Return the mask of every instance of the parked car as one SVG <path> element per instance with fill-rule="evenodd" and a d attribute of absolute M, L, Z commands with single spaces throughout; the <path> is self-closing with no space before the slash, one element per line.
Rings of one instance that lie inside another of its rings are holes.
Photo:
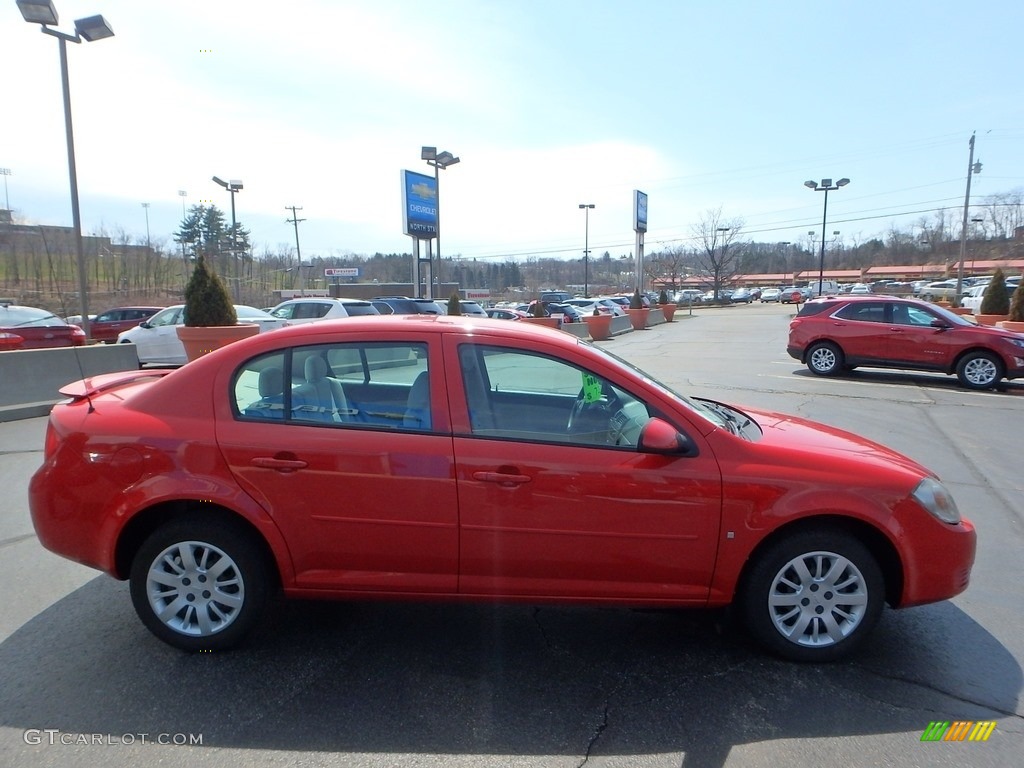
<path fill-rule="evenodd" d="M 489 308 L 485 310 L 488 317 L 495 319 L 512 320 L 520 320 L 524 317 L 528 316 L 526 312 L 510 308 Z"/>
<path fill-rule="evenodd" d="M 285 320 L 292 325 L 331 319 L 380 314 L 377 308 L 368 300 L 348 298 L 312 297 L 301 297 L 283 301 L 268 311 L 272 316 Z"/>
<path fill-rule="evenodd" d="M 733 290 L 729 298 L 732 303 L 752 303 L 755 297 L 753 293 L 750 289 L 741 287 L 737 289 Z"/>
<path fill-rule="evenodd" d="M 292 327 L 234 342 L 175 371 L 123 372 L 66 385 L 49 418 L 42 464 L 29 483 L 29 510 L 40 541 L 49 550 L 127 581 L 140 620 L 161 640 L 188 651 L 220 651 L 247 637 L 276 589 L 292 597 L 493 601 L 705 608 L 731 604 L 754 637 L 775 654 L 802 661 L 829 661 L 851 653 L 866 641 L 886 602 L 897 608 L 944 600 L 966 589 L 975 553 L 976 533 L 935 474 L 911 459 L 853 434 L 795 417 L 678 394 L 625 362 L 573 336 L 526 323 L 483 323 L 470 318 L 364 317 Z M 87 611 L 78 621 L 102 621 Z"/>
<path fill-rule="evenodd" d="M 712 289 L 705 293 L 702 298 L 702 303 L 721 302 L 730 302 L 733 291 L 728 289 L 720 289 L 716 294 L 716 291 Z"/>
<path fill-rule="evenodd" d="M 162 365 L 173 366 L 184 365 L 187 361 L 185 350 L 177 335 L 176 327 L 184 325 L 184 304 L 179 304 L 164 308 L 148 319 L 136 326 L 119 334 L 117 338 L 118 343 L 132 343 L 136 345 L 136 352 L 141 365 Z M 234 305 L 239 324 L 256 324 L 260 326 L 260 333 L 288 326 L 288 321 L 271 315 L 263 310 L 244 305 Z"/>
<path fill-rule="evenodd" d="M 782 291 L 778 288 L 764 288 L 761 293 L 760 300 L 762 303 L 767 302 L 780 302 Z"/>
<path fill-rule="evenodd" d="M 599 305 L 605 307 L 609 313 L 615 316 L 624 316 L 627 314 L 625 310 L 627 308 L 610 297 L 600 297 L 595 300 Z"/>
<path fill-rule="evenodd" d="M 871 286 L 863 283 L 859 283 L 852 285 L 847 293 L 849 295 L 867 295 L 873 293 Z"/>
<path fill-rule="evenodd" d="M 379 314 L 445 314 L 443 307 L 432 299 L 420 298 L 413 298 L 401 296 L 384 296 L 372 298 L 371 303 L 377 309 Z"/>
<path fill-rule="evenodd" d="M 106 343 L 116 343 L 118 334 L 122 331 L 132 328 L 151 317 L 163 308 L 156 306 L 134 306 L 130 307 L 119 307 L 107 310 L 96 315 L 89 323 L 89 335 L 95 341 L 100 341 Z"/>
<path fill-rule="evenodd" d="M 463 315 L 468 316 L 487 317 L 488 315 L 484 308 L 477 302 L 472 300 L 460 300 L 460 307 Z"/>
<path fill-rule="evenodd" d="M 675 295 L 675 302 L 680 305 L 689 305 L 702 303 L 703 299 L 703 292 L 697 289 L 682 289 Z"/>
<path fill-rule="evenodd" d="M 791 322 L 787 350 L 790 356 L 806 364 L 811 372 L 824 376 L 838 375 L 859 366 L 932 371 L 956 376 L 963 386 L 972 389 L 989 389 L 1002 380 L 1024 377 L 1024 336 L 997 328 L 979 326 L 941 307 L 917 299 L 875 296 L 845 296 L 812 300 L 806 303 Z"/>
<path fill-rule="evenodd" d="M 613 314 L 612 308 L 606 304 L 602 303 L 595 299 L 587 299 L 567 299 L 560 304 L 567 304 L 576 307 L 583 316 L 590 316 L 595 314 L 595 310 L 600 314 Z M 609 303 L 614 304 L 614 302 Z"/>
<path fill-rule="evenodd" d="M 780 303 L 792 303 L 799 304 L 807 300 L 810 296 L 809 289 L 796 286 L 788 286 L 781 289 L 780 296 Z"/>
<path fill-rule="evenodd" d="M 84 331 L 76 325 L 70 324 L 63 319 L 44 309 L 19 305 L 3 301 L 0 305 L 0 350 L 8 351 L 13 350 L 79 346 L 85 344 L 86 338 Z"/>
<path fill-rule="evenodd" d="M 983 283 L 970 288 L 967 293 L 961 300 L 960 306 L 970 309 L 972 314 L 979 314 L 981 305 L 983 301 L 985 292 L 988 288 L 987 284 Z M 1005 287 L 1008 299 L 1012 300 L 1012 296 L 1016 288 L 1016 283 L 1007 282 Z"/>
<path fill-rule="evenodd" d="M 956 296 L 957 286 L 957 280 L 953 279 L 932 282 L 920 288 L 917 295 L 922 299 L 929 301 L 942 300 L 940 299 L 950 300 Z"/>

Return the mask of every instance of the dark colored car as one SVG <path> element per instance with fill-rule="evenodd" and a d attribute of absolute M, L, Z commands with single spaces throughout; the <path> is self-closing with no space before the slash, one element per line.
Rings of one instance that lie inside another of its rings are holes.
<path fill-rule="evenodd" d="M 174 370 L 130 371 L 99 375 L 61 388 L 66 400 L 50 411 L 42 463 L 29 484 L 29 507 L 40 542 L 53 552 L 130 582 L 130 597 L 143 624 L 166 643 L 193 652 L 223 650 L 242 641 L 277 591 L 299 598 L 503 601 L 672 609 L 736 606 L 738 616 L 765 647 L 786 658 L 817 662 L 837 659 L 862 646 L 887 603 L 897 608 L 945 600 L 968 588 L 977 535 L 936 475 L 908 457 L 857 436 L 796 417 L 679 394 L 609 352 L 566 333 L 524 322 L 495 322 L 464 317 L 368 317 L 303 324 L 237 341 Z M 89 604 L 73 605 L 85 593 L 63 601 L 90 633 L 118 633 Z"/>
<path fill-rule="evenodd" d="M 5 302 L 0 302 L 0 350 L 6 351 L 13 350 L 77 346 L 83 345 L 86 340 L 85 332 L 76 325 L 70 324 L 47 310 Z"/>
<path fill-rule="evenodd" d="M 1024 335 L 993 327 L 979 326 L 939 306 L 915 299 L 871 295 L 831 297 L 807 301 L 791 322 L 787 350 L 790 356 L 806 364 L 812 373 L 824 376 L 836 375 L 859 366 L 932 371 L 956 376 L 964 387 L 981 390 L 994 387 L 1000 380 L 1024 377 Z"/>
<path fill-rule="evenodd" d="M 435 300 L 423 298 L 413 298 L 401 296 L 384 296 L 371 299 L 372 305 L 378 310 L 379 314 L 444 314 L 440 306 Z"/>
<path fill-rule="evenodd" d="M 135 326 L 151 317 L 164 308 L 159 306 L 134 306 L 130 307 L 119 307 L 107 310 L 97 315 L 89 324 L 90 335 L 93 340 L 108 343 L 116 343 L 118 334 Z"/>

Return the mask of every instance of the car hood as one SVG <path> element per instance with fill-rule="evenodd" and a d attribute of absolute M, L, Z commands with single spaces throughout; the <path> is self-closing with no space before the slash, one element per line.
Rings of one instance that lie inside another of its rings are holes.
<path fill-rule="evenodd" d="M 769 451 L 783 450 L 791 455 L 795 452 L 808 456 L 808 466 L 832 466 L 835 470 L 844 467 L 850 474 L 850 481 L 862 480 L 864 471 L 871 471 L 876 478 L 897 475 L 903 476 L 904 481 L 911 488 L 924 477 L 935 477 L 934 473 L 916 461 L 890 448 L 847 431 L 791 415 L 756 409 L 743 409 L 762 429 L 762 438 L 756 443 Z"/>

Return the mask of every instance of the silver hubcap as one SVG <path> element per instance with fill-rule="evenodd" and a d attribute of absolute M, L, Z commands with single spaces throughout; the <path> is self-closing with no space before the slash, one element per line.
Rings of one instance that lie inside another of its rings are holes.
<path fill-rule="evenodd" d="M 860 624 L 867 608 L 868 599 L 867 588 L 862 574 L 853 563 L 841 556 L 830 552 L 818 551 L 800 555 L 782 567 L 773 581 L 768 600 L 768 605 L 772 621 L 777 630 L 790 641 L 803 646 L 821 647 L 835 644 L 851 634 Z"/>
<path fill-rule="evenodd" d="M 984 386 L 994 382 L 997 374 L 996 367 L 991 360 L 984 358 L 976 358 L 971 360 L 965 365 L 964 372 L 965 378 L 973 384 L 979 386 Z"/>
<path fill-rule="evenodd" d="M 824 347 L 813 350 L 811 357 L 812 364 L 816 370 L 825 371 L 831 370 L 836 364 L 836 356 L 830 348 Z"/>
<path fill-rule="evenodd" d="M 241 573 L 235 562 L 222 550 L 207 543 L 195 541 L 184 541 L 168 547 L 154 560 L 148 572 L 147 591 L 150 606 L 159 620 L 168 627 L 181 634 L 193 636 L 208 636 L 221 631 L 231 624 L 243 607 L 245 595 Z"/>

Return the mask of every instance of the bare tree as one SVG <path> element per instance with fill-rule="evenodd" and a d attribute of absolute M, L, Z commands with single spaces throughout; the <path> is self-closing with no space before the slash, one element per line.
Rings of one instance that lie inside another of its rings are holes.
<path fill-rule="evenodd" d="M 699 247 L 695 257 L 696 264 L 701 273 L 711 285 L 717 298 L 724 286 L 733 280 L 739 271 L 740 255 L 738 247 L 744 222 L 741 218 L 725 219 L 721 207 L 717 209 L 709 209 L 691 229 Z"/>

